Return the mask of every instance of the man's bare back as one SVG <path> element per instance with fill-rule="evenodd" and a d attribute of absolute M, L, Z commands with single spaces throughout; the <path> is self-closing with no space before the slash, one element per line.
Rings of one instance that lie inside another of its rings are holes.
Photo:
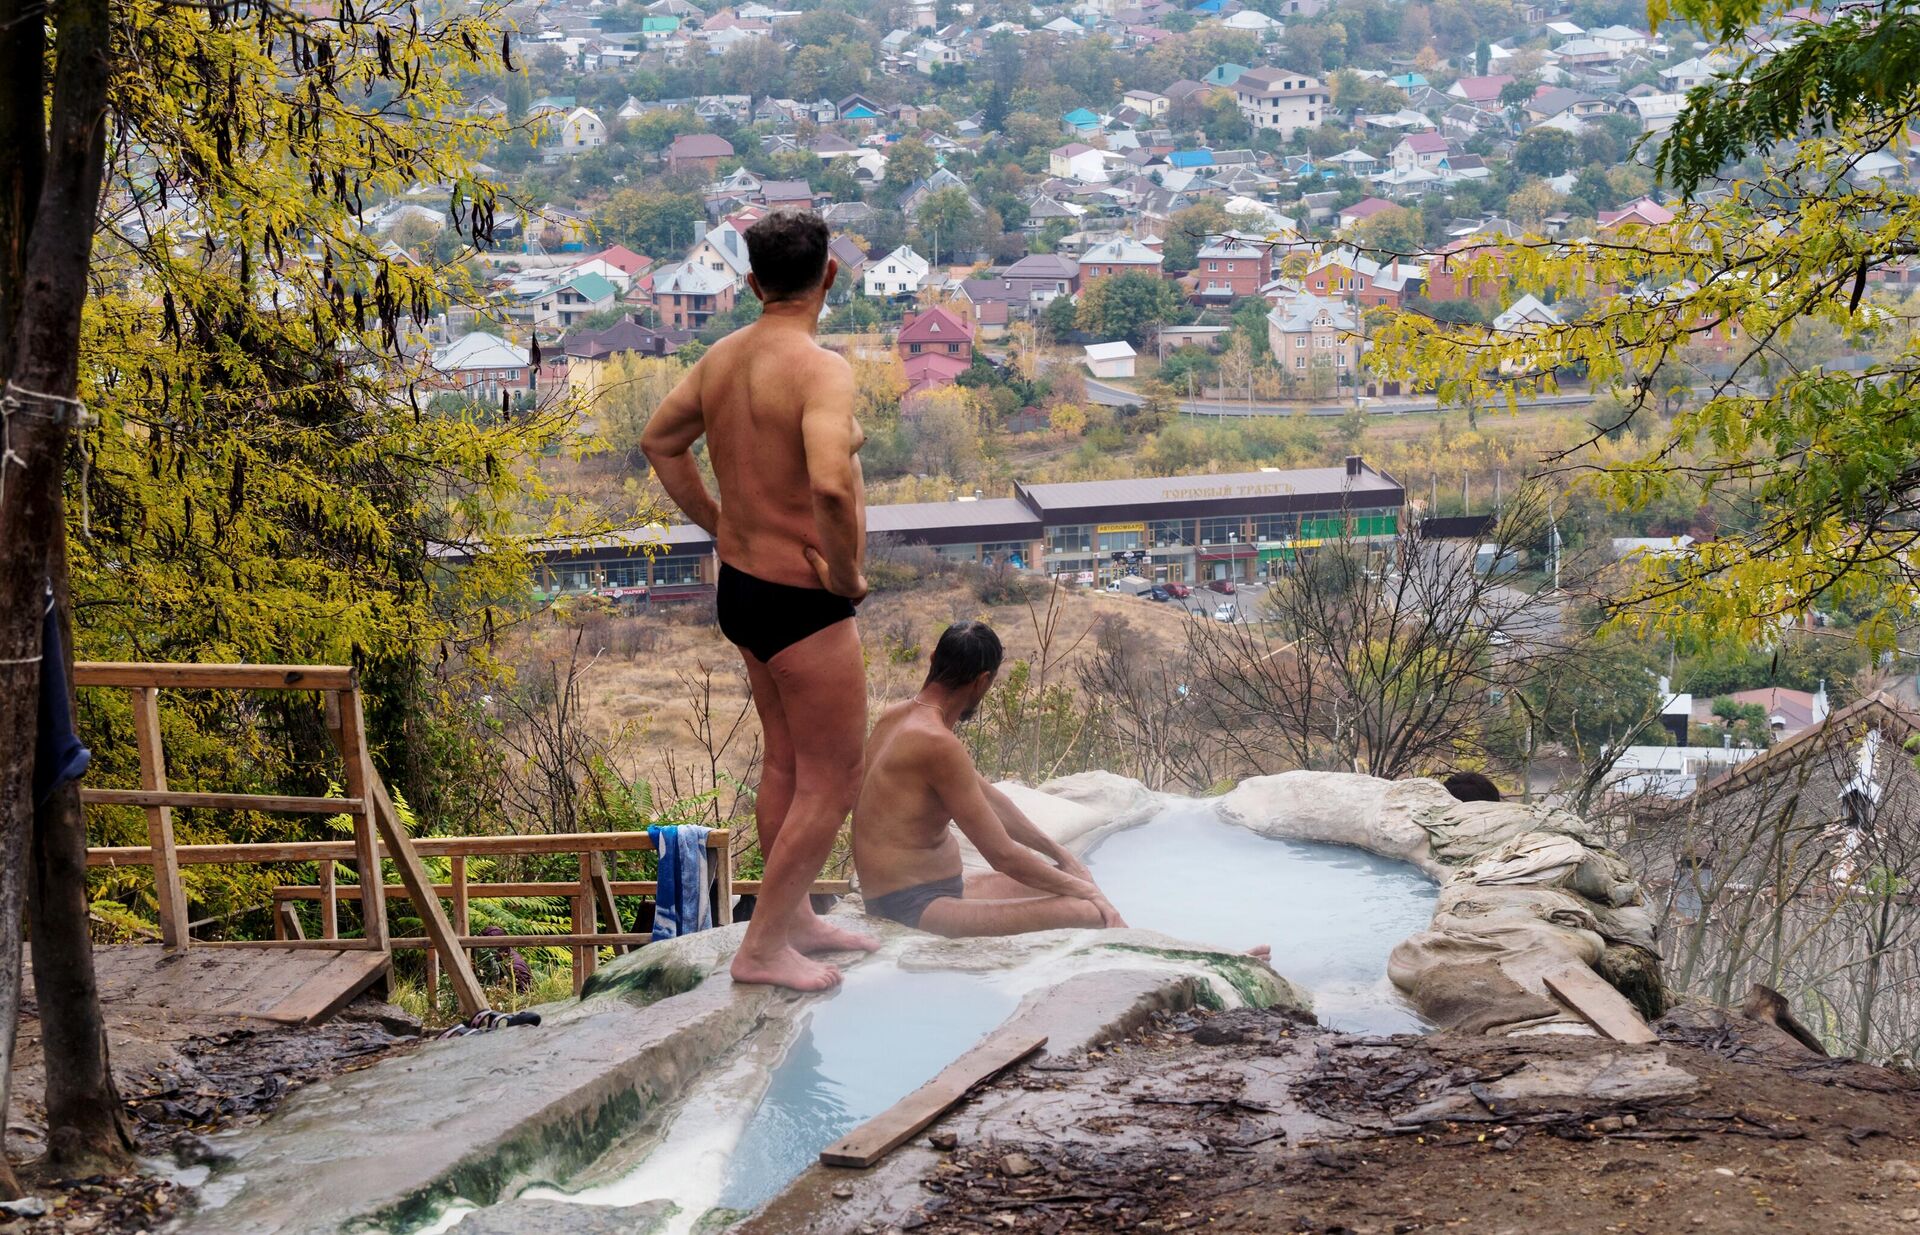
<path fill-rule="evenodd" d="M 715 531 L 721 560 L 758 578 L 795 587 L 820 588 L 823 582 L 805 551 L 825 552 L 815 516 L 806 425 L 807 408 L 836 404 L 844 410 L 849 433 L 843 444 L 820 441 L 825 435 L 816 427 L 814 449 L 841 447 L 851 460 L 858 533 L 865 534 L 864 491 L 857 455 L 865 435 L 851 417 L 853 377 L 846 359 L 818 346 L 810 334 L 764 319 L 717 342 L 688 375 L 695 381 L 711 465 L 724 500 Z"/>

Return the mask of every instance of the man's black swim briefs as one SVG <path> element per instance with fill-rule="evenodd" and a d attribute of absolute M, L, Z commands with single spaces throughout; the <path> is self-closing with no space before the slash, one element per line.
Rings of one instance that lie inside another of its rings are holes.
<path fill-rule="evenodd" d="M 716 596 L 717 621 L 725 638 L 766 664 L 778 653 L 808 637 L 856 614 L 855 602 L 820 588 L 806 588 L 765 581 L 723 563 L 720 568 Z"/>

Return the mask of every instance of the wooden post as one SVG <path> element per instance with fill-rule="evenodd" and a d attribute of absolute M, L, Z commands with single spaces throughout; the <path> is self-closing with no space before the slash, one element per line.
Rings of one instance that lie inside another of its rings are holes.
<path fill-rule="evenodd" d="M 375 780 L 366 747 L 361 699 L 357 688 L 338 692 L 338 727 L 335 734 L 343 758 L 346 795 L 361 804 L 353 811 L 355 852 L 361 890 L 360 902 L 366 948 L 383 951 L 390 949 L 385 900 L 385 880 L 376 839 L 376 810 L 371 808 L 370 787 Z M 422 916 L 426 916 L 426 906 L 421 906 Z"/>
<path fill-rule="evenodd" d="M 467 858 L 463 855 L 455 855 L 450 858 L 451 878 L 452 924 L 456 935 L 464 937 L 470 933 L 467 869 Z"/>
<path fill-rule="evenodd" d="M 717 851 L 713 858 L 716 869 L 717 891 L 716 924 L 722 926 L 731 925 L 733 921 L 733 905 L 734 897 L 730 830 L 722 829 L 710 834 L 710 840 L 718 840 Z"/>
<path fill-rule="evenodd" d="M 186 900 L 178 872 L 171 806 L 157 805 L 145 808 L 150 849 L 153 853 L 153 867 L 158 913 L 163 945 L 168 948 L 185 948 L 191 944 Z M 164 792 L 167 788 L 164 751 L 161 738 L 156 689 L 134 688 L 132 696 L 142 789 Z"/>
<path fill-rule="evenodd" d="M 397 815 L 384 783 L 370 771 L 366 783 L 373 821 L 388 852 L 396 864 L 403 884 L 425 927 L 430 946 L 438 950 L 464 1017 L 487 1008 L 486 998 L 457 936 L 437 895 L 436 890 Z M 362 883 L 362 910 L 371 898 L 384 903 L 384 886 L 370 890 Z"/>
<path fill-rule="evenodd" d="M 275 936 L 277 940 L 304 940 L 305 936 L 295 905 L 290 901 L 281 901 L 275 907 Z"/>
<path fill-rule="evenodd" d="M 318 862 L 322 939 L 338 939 L 338 900 L 337 879 L 334 859 L 328 858 Z"/>
<path fill-rule="evenodd" d="M 596 905 L 596 892 L 593 878 L 594 868 L 590 851 L 579 854 L 579 886 L 572 899 L 573 932 L 578 935 L 590 935 L 598 932 Z M 578 946 L 573 949 L 573 984 L 575 995 L 579 994 L 586 980 L 597 968 L 597 946 Z"/>

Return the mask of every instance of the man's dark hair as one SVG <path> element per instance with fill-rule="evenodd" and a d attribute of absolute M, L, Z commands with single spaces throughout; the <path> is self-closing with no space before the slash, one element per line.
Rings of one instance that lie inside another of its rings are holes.
<path fill-rule="evenodd" d="M 991 627 L 979 621 L 963 621 L 949 626 L 942 634 L 932 654 L 926 683 L 957 689 L 967 686 L 983 673 L 996 673 L 1004 656 L 1001 641 Z"/>
<path fill-rule="evenodd" d="M 809 210 L 777 209 L 748 227 L 745 235 L 752 272 L 764 297 L 770 300 L 783 298 L 811 290 L 820 284 L 828 259 L 829 229 L 819 215 Z"/>
<path fill-rule="evenodd" d="M 1466 802 L 1480 801 L 1489 802 L 1502 802 L 1502 794 L 1493 781 L 1482 773 L 1464 771 L 1450 774 L 1443 781 L 1445 788 L 1455 799 Z"/>

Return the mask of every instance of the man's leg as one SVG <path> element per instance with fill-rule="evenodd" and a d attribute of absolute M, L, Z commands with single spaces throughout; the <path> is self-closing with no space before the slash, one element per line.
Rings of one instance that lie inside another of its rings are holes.
<path fill-rule="evenodd" d="M 761 894 L 731 972 L 736 980 L 811 990 L 827 989 L 839 981 L 839 970 L 804 957 L 798 949 L 873 947 L 875 941 L 828 926 L 813 914 L 808 896 L 857 793 L 865 738 L 866 694 L 861 650 L 852 620 L 834 624 L 777 654 L 767 666 L 773 694 L 770 705 L 780 711 L 791 747 L 794 775 L 791 800 L 771 839 L 761 836 L 765 865 Z"/>
<path fill-rule="evenodd" d="M 1092 902 L 1080 898 L 1050 895 L 1018 899 L 989 901 L 948 897 L 937 899 L 928 904 L 919 921 L 919 929 L 951 938 L 989 936 L 1003 936 L 1051 929 L 1100 927 L 1104 919 Z"/>
<path fill-rule="evenodd" d="M 1018 900 L 1040 898 L 1055 895 L 1032 888 L 1012 877 L 996 871 L 965 875 L 964 883 L 964 898 L 970 901 Z"/>

